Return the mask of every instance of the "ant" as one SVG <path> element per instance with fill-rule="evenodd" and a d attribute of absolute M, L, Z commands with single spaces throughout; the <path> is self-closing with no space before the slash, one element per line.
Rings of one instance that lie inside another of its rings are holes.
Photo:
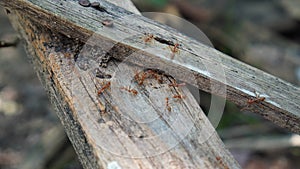
<path fill-rule="evenodd" d="M 149 34 L 144 37 L 144 42 L 147 43 L 152 42 L 153 38 L 154 40 L 154 35 L 153 34 Z"/>
<path fill-rule="evenodd" d="M 170 49 L 172 53 L 171 55 L 171 59 L 174 59 L 175 55 L 175 54 L 179 52 L 179 48 L 177 48 L 181 45 L 177 43 L 175 43 L 173 47 L 169 46 Z"/>
<path fill-rule="evenodd" d="M 255 91 L 256 98 L 254 99 L 248 99 L 247 103 L 249 104 L 258 103 L 265 100 L 267 98 L 263 97 L 260 97 L 258 93 Z"/>
<path fill-rule="evenodd" d="M 264 97 L 260 97 L 260 95 L 255 91 L 254 90 L 255 95 L 256 95 L 254 99 L 248 99 L 247 102 L 247 106 L 241 109 L 242 110 L 244 110 L 248 108 L 250 104 L 257 103 L 264 101 L 266 98 Z"/>
<path fill-rule="evenodd" d="M 171 109 L 171 108 L 169 104 L 169 98 L 167 96 L 165 99 L 166 108 L 170 113 Z"/>
<path fill-rule="evenodd" d="M 181 95 L 174 95 L 173 98 L 176 99 L 182 99 L 187 98 L 185 96 Z"/>
<path fill-rule="evenodd" d="M 140 74 L 137 70 L 133 71 L 135 72 L 134 79 L 137 81 L 141 80 L 140 79 Z"/>
<path fill-rule="evenodd" d="M 147 73 L 143 72 L 141 76 L 140 77 L 140 73 L 138 72 L 136 72 L 134 78 L 138 83 L 140 85 L 142 85 L 144 81 L 147 77 Z"/>
<path fill-rule="evenodd" d="M 181 83 L 179 84 L 175 82 L 170 84 L 167 86 L 172 87 L 176 87 L 185 86 L 187 84 L 185 83 Z"/>
<path fill-rule="evenodd" d="M 153 77 L 160 83 L 164 82 L 163 81 L 161 75 L 159 75 L 156 71 L 152 70 L 146 70 L 148 71 L 143 71 L 145 72 L 141 73 L 136 72 L 134 78 L 138 83 L 140 85 L 142 85 L 144 83 L 145 79 Z"/>
<path fill-rule="evenodd" d="M 98 95 L 102 94 L 106 89 L 110 87 L 111 83 L 112 82 L 109 82 L 106 84 L 99 90 L 98 90 L 97 94 L 98 92 Z"/>
<path fill-rule="evenodd" d="M 138 91 L 129 87 L 122 87 L 119 89 L 124 90 L 131 93 L 135 96 L 138 94 Z"/>
<path fill-rule="evenodd" d="M 162 78 L 163 77 L 156 72 L 156 71 L 149 69 L 151 70 L 147 70 L 148 75 L 151 75 L 147 77 L 153 77 L 160 83 L 164 82 L 163 81 Z"/>

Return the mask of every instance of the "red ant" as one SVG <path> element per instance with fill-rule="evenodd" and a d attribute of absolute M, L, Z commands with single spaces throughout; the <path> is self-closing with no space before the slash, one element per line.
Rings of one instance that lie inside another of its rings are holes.
<path fill-rule="evenodd" d="M 257 103 L 258 103 L 265 100 L 267 98 L 263 97 L 260 97 L 258 96 L 254 99 L 248 99 L 247 103 L 250 104 L 252 104 L 256 102 Z"/>
<path fill-rule="evenodd" d="M 259 97 L 261 96 L 255 91 L 254 91 L 256 96 L 255 97 L 257 98 L 252 99 L 248 99 L 247 102 L 248 105 L 245 107 L 240 110 L 243 110 L 245 109 L 248 108 L 249 105 L 254 103 L 258 103 L 263 101 L 267 98 L 263 97 Z"/>
<path fill-rule="evenodd" d="M 185 86 L 186 84 L 187 83 L 182 83 L 178 84 L 175 82 L 168 85 L 168 86 L 172 87 L 176 87 Z"/>
<path fill-rule="evenodd" d="M 166 108 L 170 113 L 171 109 L 171 108 L 169 104 L 169 98 L 167 96 L 165 99 Z"/>
<path fill-rule="evenodd" d="M 139 86 L 140 85 L 143 83 L 140 84 L 140 78 L 141 80 L 140 74 L 136 69 L 135 72 L 134 78 L 137 83 L 138 81 Z"/>
<path fill-rule="evenodd" d="M 138 94 L 138 91 L 134 89 L 132 89 L 129 87 L 122 87 L 119 89 L 124 90 L 131 93 L 135 96 Z"/>
<path fill-rule="evenodd" d="M 151 42 L 154 38 L 154 35 L 153 34 L 149 34 L 144 37 L 144 42 L 147 43 Z"/>
<path fill-rule="evenodd" d="M 151 75 L 147 77 L 153 77 L 160 83 L 162 83 L 163 82 L 162 77 L 162 76 L 158 74 L 158 73 L 153 70 L 147 70 L 146 74 L 147 73 L 149 74 L 147 75 Z"/>
<path fill-rule="evenodd" d="M 142 85 L 144 81 L 147 77 L 147 75 L 144 71 L 140 77 L 140 73 L 138 72 L 137 72 L 134 77 L 134 79 L 139 83 L 137 84 Z"/>
<path fill-rule="evenodd" d="M 186 98 L 186 96 L 180 95 L 174 95 L 173 98 L 178 99 L 182 99 Z"/>
<path fill-rule="evenodd" d="M 134 79 L 137 81 L 139 81 L 140 77 L 140 75 L 138 71 L 137 70 L 133 71 L 135 72 Z"/>
<path fill-rule="evenodd" d="M 153 77 L 160 83 L 162 83 L 162 77 L 154 71 L 152 70 L 148 70 L 146 71 L 141 74 L 137 72 L 135 74 L 134 79 L 139 83 L 137 84 L 142 85 L 144 83 L 145 79 L 152 77 Z"/>
<path fill-rule="evenodd" d="M 172 53 L 171 55 L 171 59 L 174 59 L 175 54 L 179 52 L 179 48 L 177 48 L 181 45 L 177 43 L 175 43 L 175 45 L 173 47 L 169 46 L 170 49 Z"/>
<path fill-rule="evenodd" d="M 258 103 L 265 100 L 267 98 L 263 97 L 259 97 L 261 96 L 255 91 L 254 91 L 256 98 L 254 99 L 248 99 L 247 103 L 249 104 Z"/>
<path fill-rule="evenodd" d="M 98 95 L 102 94 L 106 89 L 110 87 L 111 83 L 112 82 L 109 82 L 106 84 L 99 90 L 98 90 L 97 94 L 98 92 Z"/>

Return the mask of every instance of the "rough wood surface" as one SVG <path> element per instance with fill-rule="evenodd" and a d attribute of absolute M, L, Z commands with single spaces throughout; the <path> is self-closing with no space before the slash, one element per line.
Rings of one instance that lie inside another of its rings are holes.
<path fill-rule="evenodd" d="M 63 34 L 69 37 L 83 41 L 87 41 L 91 36 L 96 37 L 91 43 L 101 42 L 107 46 L 115 46 L 115 50 L 109 51 L 109 57 L 114 57 L 121 60 L 126 60 L 135 64 L 150 67 L 158 68 L 179 79 L 190 83 L 205 91 L 225 97 L 243 108 L 259 114 L 280 126 L 298 134 L 300 133 L 300 106 L 298 97 L 300 94 L 300 89 L 280 79 L 242 63 L 196 41 L 179 33 L 174 30 L 138 15 L 134 14 L 107 2 L 103 0 L 98 2 L 106 9 L 102 12 L 91 8 L 85 8 L 79 5 L 77 1 L 37 0 L 2 0 L 1 4 L 6 7 L 13 9 L 26 11 L 26 14 L 34 20 L 47 27 Z M 143 43 L 144 33 L 153 34 L 155 38 L 154 43 L 147 44 Z M 180 43 L 179 52 L 174 55 L 170 51 L 169 46 L 173 47 L 175 43 Z M 248 103 L 249 99 L 256 99 L 255 93 L 259 93 L 260 97 L 264 97 L 265 101 L 256 101 L 250 104 Z M 108 19 L 113 21 L 113 27 L 104 26 L 102 23 Z"/>
<path fill-rule="evenodd" d="M 82 163 L 85 168 L 190 168 L 239 168 L 239 166 L 227 150 L 193 97 L 186 88 L 168 87 L 174 80 L 171 76 L 161 75 L 163 82 L 159 82 L 154 78 L 147 78 L 141 86 L 134 81 L 135 71 L 141 68 L 131 65 L 125 64 L 115 60 L 110 61 L 107 68 L 98 67 L 97 58 L 93 54 L 94 50 L 91 45 L 82 46 L 82 42 L 77 39 L 55 32 L 52 26 L 46 27 L 26 12 L 10 7 L 7 12 L 15 26 L 27 43 L 27 48 L 30 57 L 42 82 L 49 93 L 52 102 Z M 129 86 L 138 91 L 137 96 L 119 88 Z M 175 94 L 182 94 L 186 97 L 182 100 L 172 98 Z M 111 86 L 98 95 L 97 91 L 101 90 L 110 81 Z M 169 96 L 170 111 L 169 112 L 164 99 Z M 65 5 L 70 6 L 64 1 L 58 1 Z M 106 52 L 103 48 L 97 52 Z M 105 47 L 103 42 L 99 47 Z"/>

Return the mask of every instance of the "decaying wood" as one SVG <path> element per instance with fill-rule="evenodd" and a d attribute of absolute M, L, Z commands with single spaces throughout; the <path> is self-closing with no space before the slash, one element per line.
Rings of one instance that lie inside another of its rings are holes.
<path fill-rule="evenodd" d="M 52 102 L 82 163 L 85 168 L 191 168 L 239 168 L 239 166 L 228 151 L 224 147 L 222 142 L 217 135 L 214 129 L 188 90 L 184 87 L 170 87 L 169 84 L 175 82 L 171 76 L 157 73 L 162 79 L 146 78 L 140 86 L 134 78 L 139 67 L 112 60 L 108 64 L 107 68 L 99 67 L 97 55 L 102 52 L 106 53 L 104 43 L 97 47 L 96 55 L 91 44 L 84 45 L 80 40 L 81 34 L 74 29 L 72 30 L 78 33 L 78 37 L 67 29 L 69 23 L 66 19 L 61 26 L 66 28 L 66 32 L 69 36 L 59 33 L 49 25 L 44 25 L 25 10 L 21 11 L 11 6 L 9 16 L 15 27 L 26 41 L 30 59 L 34 64 L 40 79 L 49 93 Z M 86 10 L 73 1 L 58 1 L 66 8 L 76 4 L 80 10 Z M 138 92 L 136 95 L 121 89 L 123 88 L 134 89 Z M 165 98 L 169 97 L 171 110 L 166 109 Z M 173 98 L 173 95 L 183 94 L 184 98 L 180 99 Z M 114 26 L 106 29 L 113 29 L 118 26 L 114 21 Z M 35 1 L 21 1 L 26 3 Z M 72 8 L 67 9 L 74 12 Z"/>
<path fill-rule="evenodd" d="M 300 106 L 298 97 L 300 94 L 300 89 L 280 79 L 242 63 L 229 57 L 224 54 L 191 39 L 179 33 L 174 30 L 138 15 L 133 14 L 123 9 L 102 0 L 101 5 L 105 8 L 104 12 L 98 11 L 92 8 L 85 8 L 77 4 L 77 1 L 35 0 L 17 0 L 13 1 L 7 0 L 2 0 L 2 5 L 12 9 L 25 11 L 29 17 L 54 31 L 62 33 L 68 37 L 85 41 L 92 36 L 96 38 L 89 43 L 94 43 L 98 42 L 107 46 L 115 46 L 115 50 L 109 51 L 109 57 L 113 57 L 122 60 L 126 59 L 127 61 L 141 66 L 153 68 L 158 68 L 179 79 L 190 83 L 205 91 L 225 97 L 240 106 L 250 111 L 255 112 L 270 120 L 280 126 L 286 128 L 295 133 L 300 133 L 300 116 L 299 112 Z M 146 44 L 141 40 L 145 33 L 154 35 L 155 44 Z M 176 43 L 180 44 L 179 48 L 179 52 L 173 55 L 168 48 Z M 254 100 L 256 91 L 262 97 L 266 98 L 262 101 L 257 101 L 252 104 L 248 104 L 250 99 Z M 102 23 L 108 20 L 113 21 L 113 27 L 107 27 Z"/>

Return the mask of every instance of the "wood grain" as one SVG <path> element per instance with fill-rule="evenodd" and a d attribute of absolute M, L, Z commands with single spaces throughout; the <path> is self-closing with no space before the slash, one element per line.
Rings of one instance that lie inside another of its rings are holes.
<path fill-rule="evenodd" d="M 135 70 L 142 68 L 115 60 L 110 61 L 107 68 L 100 67 L 97 61 L 99 53 L 105 52 L 106 43 L 101 43 L 95 55 L 92 45 L 88 44 L 84 45 L 78 38 L 57 32 L 52 26 L 46 26 L 26 12 L 12 8 L 9 15 L 14 26 L 21 34 L 27 43 L 27 49 L 31 61 L 34 65 L 39 77 L 49 93 L 50 98 L 84 167 L 89 168 L 240 168 L 232 156 L 226 149 L 212 126 L 191 94 L 185 87 L 180 88 L 168 87 L 175 80 L 170 76 L 162 74 L 162 82 L 158 82 L 156 78 L 147 78 L 141 86 L 134 81 Z M 136 96 L 119 88 L 129 86 L 138 91 Z M 166 109 L 165 100 L 166 96 L 170 98 L 171 112 Z M 182 101 L 171 97 L 178 94 L 186 96 Z M 112 84 L 100 94 L 96 93 L 109 83 Z M 98 75 L 101 71 L 103 76 Z M 116 47 L 114 49 L 122 50 Z"/>
<path fill-rule="evenodd" d="M 108 46 L 118 44 L 118 49 L 124 49 L 109 53 L 111 56 L 121 60 L 126 60 L 145 67 L 154 67 L 165 71 L 178 79 L 189 82 L 203 90 L 223 97 L 250 111 L 258 113 L 282 127 L 286 128 L 295 133 L 299 133 L 300 129 L 299 99 L 297 99 L 300 93 L 300 89 L 280 79 L 247 65 L 242 63 L 196 41 L 179 33 L 174 30 L 113 5 L 105 1 L 100 1 L 102 6 L 106 8 L 106 12 L 101 12 L 88 8 L 84 8 L 78 5 L 77 1 L 57 1 L 51 0 L 43 1 L 33 0 L 21 1 L 17 0 L 12 2 L 7 0 L 2 0 L 2 4 L 7 7 L 25 10 L 28 15 L 41 24 L 64 34 L 69 37 L 77 38 L 83 41 L 87 41 L 92 36 Z M 158 41 L 153 45 L 146 45 L 141 41 L 145 33 L 152 33 L 155 37 L 166 41 Z M 169 42 L 174 45 L 177 41 L 180 45 L 180 53 L 176 54 L 174 60 L 170 59 L 171 52 L 168 49 L 168 45 L 164 42 Z M 248 104 L 248 99 L 255 99 L 255 92 L 259 93 L 261 97 L 266 97 L 264 101 L 253 104 Z M 102 22 L 108 19 L 114 21 L 114 28 L 108 28 L 102 25 Z M 98 41 L 94 40 L 88 43 L 94 43 Z"/>
<path fill-rule="evenodd" d="M 117 44 L 116 50 L 110 52 L 110 56 L 122 60 L 126 59 L 128 61 L 141 66 L 158 68 L 165 71 L 178 79 L 188 82 L 198 87 L 202 90 L 224 97 L 240 106 L 242 108 L 257 113 L 270 120 L 276 124 L 293 132 L 300 134 L 300 116 L 299 112 L 300 106 L 298 97 L 300 93 L 299 87 L 296 87 L 287 82 L 238 61 L 212 48 L 206 46 L 190 38 L 185 36 L 174 30 L 158 23 L 127 11 L 103 0 L 99 1 L 106 11 L 102 12 L 89 8 L 85 8 L 79 5 L 76 1 L 36 0 L 14 1 L 2 0 L 1 4 L 6 7 L 18 10 L 26 11 L 27 15 L 40 24 L 65 35 L 86 42 L 91 36 L 96 38 L 88 43 L 99 42 L 108 46 L 113 46 Z M 143 42 L 144 33 L 153 34 L 156 38 L 155 43 L 146 45 Z M 171 59 L 172 53 L 169 49 L 169 45 L 173 45 L 178 42 L 180 53 L 175 54 L 173 59 Z M 249 99 L 256 99 L 255 92 L 259 93 L 260 97 L 265 97 L 265 101 L 258 101 L 253 104 L 248 103 Z M 114 26 L 110 28 L 103 26 L 102 22 L 108 19 L 113 21 Z"/>

